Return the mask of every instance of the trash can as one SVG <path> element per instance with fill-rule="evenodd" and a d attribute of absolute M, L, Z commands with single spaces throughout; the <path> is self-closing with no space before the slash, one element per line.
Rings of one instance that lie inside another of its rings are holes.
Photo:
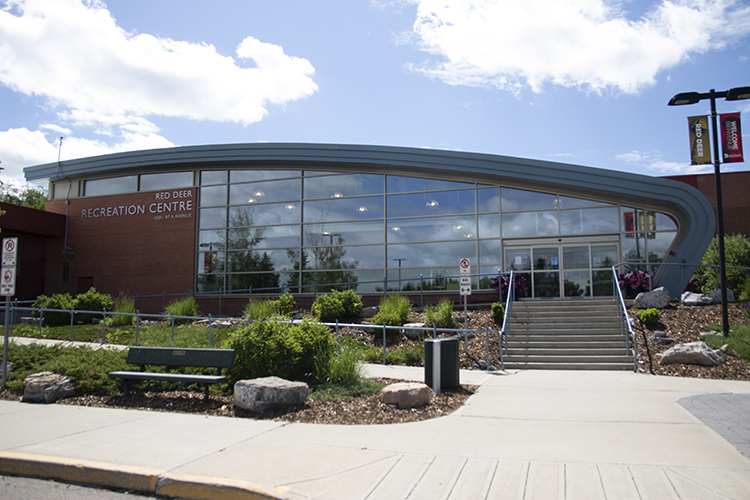
<path fill-rule="evenodd" d="M 459 338 L 440 338 L 438 339 L 427 339 L 424 341 L 425 345 L 425 384 L 432 388 L 436 392 L 440 392 L 440 388 L 459 386 Z"/>

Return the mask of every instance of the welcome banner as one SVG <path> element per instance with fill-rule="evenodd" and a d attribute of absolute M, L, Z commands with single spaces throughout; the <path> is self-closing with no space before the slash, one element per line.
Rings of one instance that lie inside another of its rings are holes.
<path fill-rule="evenodd" d="M 691 160 L 691 165 L 712 164 L 710 146 L 710 137 L 708 129 L 708 115 L 688 117 L 689 125 Z"/>
<path fill-rule="evenodd" d="M 743 162 L 743 153 L 740 120 L 740 112 L 720 114 L 722 150 L 724 163 Z"/>

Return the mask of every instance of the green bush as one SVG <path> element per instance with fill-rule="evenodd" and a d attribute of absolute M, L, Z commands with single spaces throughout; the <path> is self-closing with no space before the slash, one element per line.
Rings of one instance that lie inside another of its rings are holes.
<path fill-rule="evenodd" d="M 115 300 L 114 311 L 115 312 L 135 314 L 136 310 L 134 298 L 122 297 Z M 111 327 L 116 327 L 132 325 L 135 321 L 135 316 L 119 315 L 115 315 L 113 316 L 108 316 L 106 322 L 106 326 Z"/>
<path fill-rule="evenodd" d="M 371 325 L 381 325 L 385 323 L 388 326 L 401 326 L 406 322 L 407 318 L 411 311 L 412 307 L 407 297 L 396 295 L 391 295 L 381 299 L 377 314 L 371 320 Z"/>
<path fill-rule="evenodd" d="M 318 296 L 312 306 L 312 314 L 322 322 L 327 323 L 346 318 L 357 317 L 361 311 L 362 305 L 361 298 L 352 290 L 334 291 L 330 294 Z"/>
<path fill-rule="evenodd" d="M 491 304 L 491 315 L 494 321 L 498 326 L 502 326 L 502 323 L 504 318 L 505 310 L 503 304 L 496 302 Z"/>
<path fill-rule="evenodd" d="M 284 323 L 261 319 L 238 331 L 230 345 L 235 351 L 235 360 L 231 376 L 233 381 L 269 376 L 276 376 L 289 380 L 300 380 L 323 381 L 328 378 L 331 358 L 336 343 L 326 326 L 306 321 L 294 326 Z"/>
<path fill-rule="evenodd" d="M 362 362 L 363 352 L 363 346 L 355 339 L 351 337 L 343 337 L 338 343 L 331 358 L 328 381 L 331 383 L 348 386 L 354 385 L 360 382 L 364 375 L 364 367 Z"/>
<path fill-rule="evenodd" d="M 660 311 L 654 308 L 650 308 L 648 309 L 643 309 L 638 311 L 637 315 L 640 321 L 644 323 L 646 326 L 650 327 L 654 326 L 658 324 L 660 320 Z"/>
<path fill-rule="evenodd" d="M 742 290 L 744 284 L 748 277 L 748 271 L 743 269 L 730 269 L 730 266 L 737 267 L 750 267 L 750 240 L 743 235 L 738 234 L 725 237 L 725 251 L 727 287 L 734 291 Z M 700 287 L 704 294 L 720 288 L 717 282 L 717 273 L 715 268 L 703 267 L 698 267 L 693 275 L 692 282 Z M 719 266 L 719 258 L 718 239 L 714 237 L 702 259 L 700 264 Z"/>
<path fill-rule="evenodd" d="M 87 292 L 77 295 L 73 302 L 73 308 L 80 311 L 103 311 L 101 310 L 111 311 L 113 307 L 114 303 L 111 295 L 99 293 L 92 286 Z M 102 314 L 77 313 L 75 319 L 83 323 L 90 323 L 96 318 L 102 319 Z"/>
<path fill-rule="evenodd" d="M 296 307 L 296 303 L 292 294 L 287 292 L 283 294 L 274 302 L 275 314 L 289 317 L 294 311 Z"/>
<path fill-rule="evenodd" d="M 439 328 L 454 328 L 456 324 L 453 315 L 453 303 L 447 298 L 442 298 L 437 306 L 429 305 L 425 306 L 425 322 L 429 325 L 434 325 Z"/>
<path fill-rule="evenodd" d="M 63 294 L 55 294 L 50 297 L 42 295 L 38 296 L 32 306 L 33 308 L 56 309 L 60 309 L 60 312 L 56 312 L 42 311 L 42 316 L 47 326 L 58 326 L 69 325 L 71 321 L 69 310 L 74 307 L 74 300 L 69 293 Z M 39 317 L 39 311 L 34 311 L 32 316 Z"/>
<path fill-rule="evenodd" d="M 194 297 L 185 297 L 185 298 L 172 301 L 165 307 L 164 314 L 169 315 L 174 314 L 174 316 L 186 316 L 195 317 L 199 316 L 198 308 Z M 175 319 L 175 324 L 188 323 L 193 320 L 187 319 Z"/>
<path fill-rule="evenodd" d="M 246 306 L 244 310 L 244 316 L 254 320 L 271 318 L 274 314 L 275 307 L 274 306 L 273 301 L 260 299 L 251 299 Z"/>

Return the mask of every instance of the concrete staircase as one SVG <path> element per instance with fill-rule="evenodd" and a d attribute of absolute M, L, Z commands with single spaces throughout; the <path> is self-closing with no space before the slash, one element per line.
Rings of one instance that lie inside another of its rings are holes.
<path fill-rule="evenodd" d="M 622 333 L 615 300 L 551 300 L 547 301 L 521 301 L 513 303 L 507 353 L 504 357 L 505 369 L 559 369 L 592 370 L 633 370 L 633 354 L 626 355 L 626 338 Z"/>

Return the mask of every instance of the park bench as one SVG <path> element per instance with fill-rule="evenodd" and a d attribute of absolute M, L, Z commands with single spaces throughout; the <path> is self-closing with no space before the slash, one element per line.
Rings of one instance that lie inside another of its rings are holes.
<path fill-rule="evenodd" d="M 234 350 L 226 349 L 167 348 L 159 347 L 131 347 L 128 352 L 126 362 L 129 364 L 140 365 L 140 371 L 117 371 L 108 373 L 109 377 L 121 379 L 124 385 L 124 392 L 127 396 L 129 389 L 129 383 L 133 381 L 151 380 L 162 381 L 196 383 L 205 388 L 205 399 L 208 399 L 209 385 L 225 382 L 227 377 L 221 374 L 222 369 L 230 369 L 233 364 L 235 354 Z M 164 366 L 169 368 L 182 367 L 216 368 L 216 375 L 146 372 L 146 365 L 157 366 Z"/>

